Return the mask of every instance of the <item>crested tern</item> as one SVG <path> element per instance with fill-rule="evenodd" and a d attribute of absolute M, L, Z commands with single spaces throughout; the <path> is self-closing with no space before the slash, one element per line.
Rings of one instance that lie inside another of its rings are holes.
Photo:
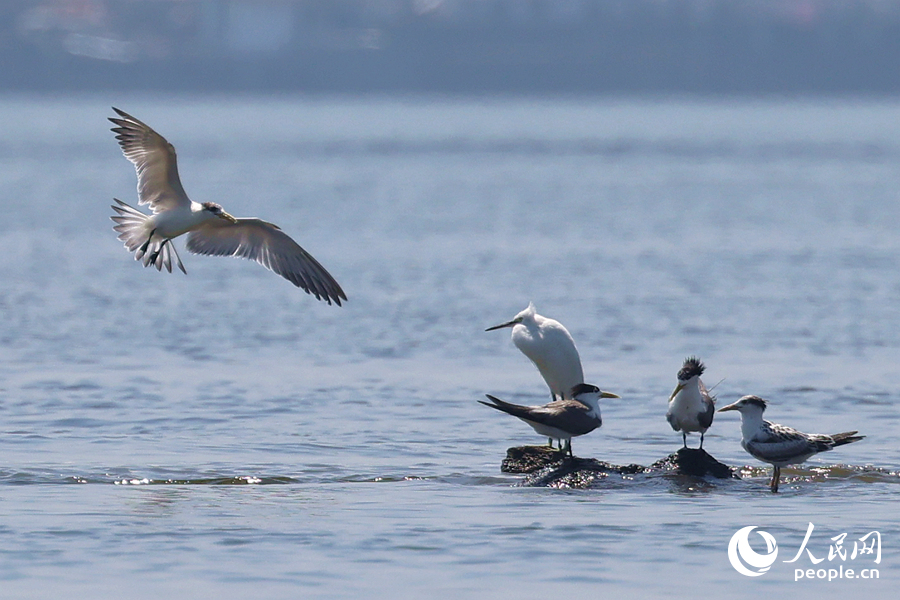
<path fill-rule="evenodd" d="M 684 448 L 686 448 L 686 437 L 688 432 L 697 432 L 701 434 L 700 448 L 702 449 L 705 433 L 711 425 L 715 412 L 715 397 L 711 395 L 699 377 L 705 372 L 705 365 L 696 356 L 690 356 L 684 360 L 683 365 L 677 375 L 678 384 L 669 397 L 666 418 L 673 430 L 682 432 Z"/>
<path fill-rule="evenodd" d="M 858 441 L 866 437 L 857 435 L 858 431 L 849 431 L 832 435 L 804 433 L 790 427 L 773 423 L 762 418 L 767 405 L 767 401 L 755 395 L 748 395 L 731 404 L 721 408 L 718 412 L 738 410 L 741 414 L 742 447 L 750 454 L 759 460 L 773 465 L 774 471 L 770 486 L 772 492 L 778 491 L 781 467 L 801 463 L 817 453 L 830 450 L 835 447 Z"/>
<path fill-rule="evenodd" d="M 568 394 L 572 399 L 555 400 L 543 406 L 526 406 L 509 403 L 487 394 L 492 403 L 480 401 L 480 403 L 516 417 L 527 423 L 538 433 L 549 438 L 559 440 L 560 450 L 572 456 L 571 438 L 589 433 L 602 425 L 602 421 L 599 403 L 600 398 L 619 398 L 618 395 L 602 391 L 594 385 L 581 383 L 575 386 Z"/>
<path fill-rule="evenodd" d="M 147 204 L 154 213 L 150 216 L 117 199 L 112 207 L 118 213 L 110 218 L 117 224 L 113 227 L 125 247 L 147 266 L 154 265 L 160 272 L 164 266 L 171 274 L 173 261 L 182 272 L 187 273 L 171 240 L 181 235 L 188 233 L 186 248 L 194 254 L 248 258 L 255 261 L 321 300 L 339 305 L 348 298 L 337 282 L 319 262 L 276 225 L 256 218 L 234 218 L 214 202 L 198 203 L 190 200 L 183 188 L 178 173 L 175 149 L 168 141 L 143 122 L 113 106 L 118 116 L 108 118 L 116 127 L 112 128 L 125 157 L 135 165 L 138 181 L 139 205 Z"/>

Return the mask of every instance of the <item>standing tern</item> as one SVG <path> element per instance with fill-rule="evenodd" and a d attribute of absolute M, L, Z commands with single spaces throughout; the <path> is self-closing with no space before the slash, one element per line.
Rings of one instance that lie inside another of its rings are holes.
<path fill-rule="evenodd" d="M 171 240 L 188 232 L 187 250 L 196 254 L 247 258 L 255 261 L 321 300 L 339 305 L 347 298 L 340 286 L 322 265 L 276 225 L 256 218 L 234 218 L 214 202 L 197 203 L 190 200 L 183 188 L 178 174 L 175 148 L 145 123 L 114 107 L 120 118 L 110 117 L 114 132 L 125 157 L 135 165 L 138 181 L 139 205 L 147 204 L 154 214 L 148 216 L 116 198 L 112 207 L 118 214 L 110 218 L 117 223 L 114 229 L 129 251 L 146 266 L 154 265 L 160 272 L 163 266 L 171 273 L 173 257 L 178 268 L 187 273 Z"/>
<path fill-rule="evenodd" d="M 556 400 L 542 406 L 525 406 L 509 403 L 487 394 L 492 403 L 478 401 L 483 404 L 514 416 L 527 423 L 538 433 L 548 437 L 551 441 L 557 438 L 561 450 L 572 456 L 571 438 L 589 433 L 602 425 L 599 402 L 600 398 L 619 398 L 618 395 L 602 391 L 594 385 L 581 383 L 575 386 L 568 394 L 572 399 Z M 562 441 L 566 442 L 564 447 Z"/>
<path fill-rule="evenodd" d="M 551 400 L 573 399 L 569 391 L 585 380 L 579 354 L 572 337 L 563 325 L 557 321 L 537 314 L 533 303 L 529 303 L 528 307 L 519 313 L 510 321 L 485 329 L 491 331 L 508 327 L 512 328 L 511 339 L 516 346 L 536 366 L 551 391 Z"/>
<path fill-rule="evenodd" d="M 857 436 L 858 431 L 851 431 L 830 435 L 804 433 L 783 425 L 772 423 L 762 418 L 767 405 L 767 401 L 755 395 L 748 395 L 735 402 L 722 408 L 717 412 L 737 410 L 741 413 L 742 447 L 750 454 L 761 461 L 769 463 L 775 467 L 770 485 L 771 492 L 778 492 L 781 467 L 801 463 L 817 453 L 830 450 L 835 447 L 861 440 L 866 436 Z"/>
<path fill-rule="evenodd" d="M 684 447 L 686 448 L 686 437 L 688 432 L 699 432 L 701 436 L 700 448 L 702 449 L 705 432 L 711 426 L 715 412 L 715 397 L 711 395 L 699 377 L 705 372 L 705 366 L 696 356 L 691 356 L 685 359 L 682 367 L 677 374 L 678 384 L 668 399 L 668 409 L 666 417 L 673 430 L 682 432 Z"/>

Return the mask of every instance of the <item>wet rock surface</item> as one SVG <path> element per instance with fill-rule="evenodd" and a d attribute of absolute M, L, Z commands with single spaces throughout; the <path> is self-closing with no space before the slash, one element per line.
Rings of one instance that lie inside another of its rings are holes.
<path fill-rule="evenodd" d="M 509 448 L 501 466 L 502 472 L 527 474 L 521 485 L 531 487 L 561 487 L 584 488 L 593 487 L 611 475 L 621 475 L 618 481 L 633 480 L 633 476 L 666 475 L 702 477 L 711 477 L 721 479 L 740 479 L 736 470 L 718 461 L 704 450 L 684 448 L 647 466 L 635 464 L 617 465 L 590 458 L 568 457 L 558 450 L 543 446 L 524 446 Z"/>

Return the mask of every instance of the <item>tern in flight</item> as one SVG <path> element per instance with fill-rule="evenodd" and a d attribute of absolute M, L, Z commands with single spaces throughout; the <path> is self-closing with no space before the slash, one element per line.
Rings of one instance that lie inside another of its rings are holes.
<path fill-rule="evenodd" d="M 774 465 L 774 471 L 770 486 L 772 492 L 778 492 L 781 467 L 801 463 L 817 453 L 830 450 L 835 447 L 858 441 L 866 437 L 856 435 L 858 431 L 851 431 L 830 435 L 804 433 L 790 427 L 763 420 L 763 414 L 768 402 L 758 396 L 748 395 L 733 403 L 722 408 L 718 412 L 737 410 L 741 413 L 742 447 L 750 454 L 759 460 Z"/>
<path fill-rule="evenodd" d="M 116 127 L 112 128 L 125 157 L 135 165 L 138 181 L 139 205 L 148 205 L 154 214 L 148 215 L 117 199 L 112 207 L 118 213 L 110 218 L 116 223 L 114 229 L 128 250 L 135 253 L 135 260 L 142 260 L 145 267 L 153 265 L 160 271 L 164 266 L 171 274 L 173 258 L 178 268 L 187 273 L 173 244 L 173 239 L 187 233 L 187 250 L 194 254 L 248 258 L 255 261 L 321 300 L 339 305 L 348 299 L 341 287 L 322 265 L 276 225 L 256 218 L 234 218 L 214 202 L 197 203 L 189 199 L 179 179 L 175 148 L 145 123 L 114 107 L 119 117 L 108 118 Z"/>

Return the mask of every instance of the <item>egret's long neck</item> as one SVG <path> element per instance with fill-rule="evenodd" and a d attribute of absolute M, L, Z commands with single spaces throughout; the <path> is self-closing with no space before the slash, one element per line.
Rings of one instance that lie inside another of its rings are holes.
<path fill-rule="evenodd" d="M 537 342 L 543 338 L 539 324 L 532 319 L 526 319 L 513 327 L 512 337 L 515 343 L 517 337 L 524 344 L 529 344 Z M 533 361 L 537 358 L 532 356 L 521 346 L 519 346 L 522 351 L 526 353 Z"/>
<path fill-rule="evenodd" d="M 741 411 L 741 426 L 742 436 L 744 441 L 750 441 L 761 428 L 763 423 L 763 411 L 758 407 L 753 406 L 746 407 Z"/>

